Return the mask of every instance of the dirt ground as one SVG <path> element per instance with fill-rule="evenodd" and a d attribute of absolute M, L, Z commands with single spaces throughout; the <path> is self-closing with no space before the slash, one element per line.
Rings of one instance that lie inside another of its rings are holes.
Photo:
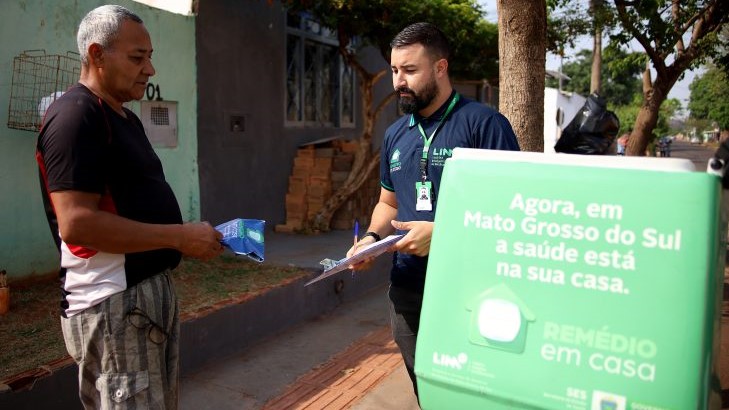
<path fill-rule="evenodd" d="M 55 275 L 10 283 L 10 311 L 0 317 L 0 382 L 20 373 L 37 368 L 67 356 L 59 321 L 61 291 L 59 282 Z M 238 303 L 267 289 L 284 284 L 309 273 L 296 268 L 262 265 L 240 257 L 224 255 L 209 262 L 201 262 L 187 258 L 172 272 L 183 320 L 187 317 L 204 314 L 208 311 L 232 303 Z"/>

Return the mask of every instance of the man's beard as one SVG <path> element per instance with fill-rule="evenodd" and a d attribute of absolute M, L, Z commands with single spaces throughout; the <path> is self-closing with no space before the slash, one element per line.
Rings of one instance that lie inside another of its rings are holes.
<path fill-rule="evenodd" d="M 419 111 L 429 106 L 437 94 L 437 85 L 434 79 L 433 81 L 428 82 L 423 90 L 420 94 L 417 94 L 412 90 L 406 87 L 398 87 L 396 90 L 398 96 L 400 109 L 407 114 L 411 114 Z M 408 93 L 404 97 L 401 93 Z"/>

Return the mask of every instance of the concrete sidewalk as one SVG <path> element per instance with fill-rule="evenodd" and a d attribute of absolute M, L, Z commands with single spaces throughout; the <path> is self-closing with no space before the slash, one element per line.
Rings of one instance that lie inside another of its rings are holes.
<path fill-rule="evenodd" d="M 410 381 L 404 368 L 397 348 L 392 341 L 388 323 L 386 287 L 372 291 L 358 300 L 342 305 L 330 314 L 304 323 L 228 358 L 207 365 L 182 377 L 180 404 L 182 410 L 215 409 L 353 409 L 414 410 L 418 409 Z"/>

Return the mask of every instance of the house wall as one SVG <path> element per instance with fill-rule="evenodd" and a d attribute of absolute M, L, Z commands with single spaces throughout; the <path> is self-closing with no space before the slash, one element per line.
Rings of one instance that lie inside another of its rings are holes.
<path fill-rule="evenodd" d="M 544 110 L 544 153 L 555 153 L 554 147 L 561 134 L 563 129 L 571 122 L 585 102 L 586 98 L 578 94 L 569 92 L 561 92 L 557 89 L 545 87 Z M 561 123 L 558 122 L 558 109 L 563 113 L 560 115 Z"/>
<path fill-rule="evenodd" d="M 57 271 L 58 258 L 44 214 L 40 192 L 37 167 L 34 156 L 37 133 L 8 128 L 8 111 L 13 70 L 13 58 L 26 50 L 45 50 L 46 54 L 66 55 L 67 50 L 77 52 L 75 34 L 81 18 L 90 10 L 107 2 L 90 0 L 63 1 L 49 0 L 3 1 L 0 17 L 0 86 L 0 269 L 5 269 L 12 280 Z M 166 176 L 177 196 L 185 220 L 198 220 L 200 207 L 196 156 L 197 152 L 197 96 L 195 60 L 194 17 L 177 15 L 127 0 L 117 0 L 116 3 L 128 8 L 139 15 L 144 21 L 155 49 L 153 61 L 157 73 L 150 81 L 160 87 L 160 94 L 165 100 L 178 101 L 178 146 L 174 148 L 156 148 L 157 152 L 163 163 Z M 138 103 L 129 106 L 138 112 Z"/>
<path fill-rule="evenodd" d="M 223 0 L 200 1 L 196 25 L 199 110 L 198 120 L 201 210 L 202 219 L 217 224 L 237 217 L 265 219 L 269 228 L 285 221 L 285 197 L 297 147 L 302 144 L 328 137 L 354 138 L 360 135 L 362 126 L 361 103 L 355 97 L 356 128 L 285 126 L 286 43 L 285 14 L 280 2 Z M 396 111 L 392 103 L 381 115 L 375 134 L 373 146 L 378 149 L 386 125 L 395 119 Z M 370 49 L 360 55 L 369 69 L 389 69 L 387 64 L 379 54 Z M 245 126 L 244 132 L 231 132 L 229 124 L 231 115 L 244 116 Z M 388 75 L 377 90 L 376 101 L 392 89 Z"/>

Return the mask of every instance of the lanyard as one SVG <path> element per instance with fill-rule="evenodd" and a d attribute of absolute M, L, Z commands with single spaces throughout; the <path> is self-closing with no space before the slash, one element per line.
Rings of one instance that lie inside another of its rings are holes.
<path fill-rule="evenodd" d="M 445 112 L 429 138 L 427 136 L 420 122 L 418 124 L 418 128 L 424 140 L 424 145 L 420 163 L 420 168 L 422 181 L 427 181 L 427 163 L 430 145 L 437 132 L 438 132 L 459 99 L 459 94 L 456 92 Z"/>

